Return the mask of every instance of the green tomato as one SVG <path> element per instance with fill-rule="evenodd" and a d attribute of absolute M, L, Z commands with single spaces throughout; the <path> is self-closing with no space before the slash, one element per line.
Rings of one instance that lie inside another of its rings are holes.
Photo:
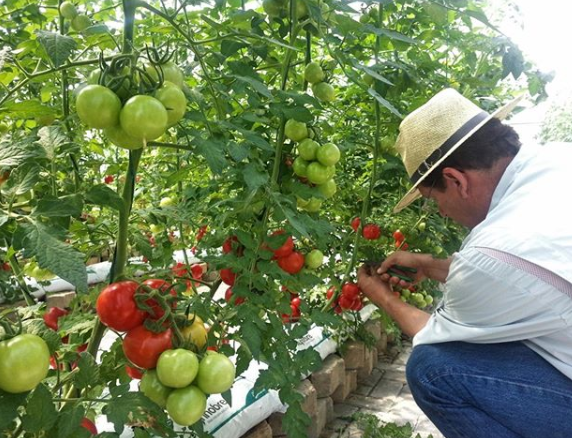
<path fill-rule="evenodd" d="M 335 97 L 335 91 L 332 85 L 325 82 L 320 82 L 312 86 L 312 91 L 315 97 L 319 100 L 325 102 L 330 102 L 334 101 Z"/>
<path fill-rule="evenodd" d="M 87 79 L 87 83 L 90 85 L 99 85 L 99 81 L 101 76 L 101 70 L 97 69 L 91 71 L 88 76 Z"/>
<path fill-rule="evenodd" d="M 333 178 L 335 176 L 336 170 L 335 166 L 326 166 L 326 170 L 328 178 L 329 179 Z"/>
<path fill-rule="evenodd" d="M 182 71 L 177 65 L 170 61 L 156 66 L 150 65 L 146 66 L 146 71 L 155 81 L 159 81 L 159 75 L 158 70 L 162 72 L 163 76 L 163 80 L 170 82 L 178 87 L 182 89 L 184 82 L 184 76 Z"/>
<path fill-rule="evenodd" d="M 151 224 L 149 227 L 150 231 L 154 234 L 158 234 L 162 232 L 163 231 L 163 227 L 161 225 L 155 224 Z"/>
<path fill-rule="evenodd" d="M 303 209 L 309 212 L 315 213 L 320 211 L 323 201 L 324 200 L 315 197 L 311 197 L 306 203 Z"/>
<path fill-rule="evenodd" d="M 112 90 L 100 85 L 87 85 L 78 94 L 76 101 L 76 110 L 81 121 L 90 127 L 102 129 L 118 125 L 121 108 L 121 102 L 118 96 Z"/>
<path fill-rule="evenodd" d="M 195 353 L 189 350 L 179 348 L 164 351 L 160 356 L 158 360 L 156 369 L 159 380 L 164 385 L 173 388 L 183 388 L 190 384 L 196 378 L 199 368 L 199 361 Z"/>
<path fill-rule="evenodd" d="M 153 97 L 145 95 L 137 95 L 130 98 L 121 109 L 119 119 L 122 127 L 126 134 L 134 138 L 140 139 L 153 140 L 163 135 L 167 128 L 168 118 L 167 110 L 159 100 Z"/>
<path fill-rule="evenodd" d="M 426 227 L 426 223 L 424 222 L 420 222 L 417 226 L 418 230 L 422 232 L 425 231 Z"/>
<path fill-rule="evenodd" d="M 47 269 L 43 269 L 36 265 L 30 274 L 30 277 L 34 278 L 39 281 L 44 281 L 49 280 L 55 278 L 55 276 L 52 272 Z"/>
<path fill-rule="evenodd" d="M 160 200 L 159 205 L 161 207 L 170 207 L 175 205 L 175 199 L 171 197 L 164 197 Z"/>
<path fill-rule="evenodd" d="M 286 14 L 285 3 L 279 0 L 263 0 L 262 5 L 264 12 L 270 17 L 279 17 Z"/>
<path fill-rule="evenodd" d="M 306 255 L 305 259 L 305 263 L 308 268 L 313 270 L 319 268 L 323 263 L 324 254 L 319 250 L 317 249 L 313 249 Z"/>
<path fill-rule="evenodd" d="M 139 139 L 129 136 L 123 129 L 120 124 L 116 126 L 104 129 L 104 133 L 110 142 L 117 146 L 122 148 L 134 150 L 139 149 L 143 147 L 143 141 Z"/>
<path fill-rule="evenodd" d="M 68 1 L 63 1 L 65 2 L 62 2 L 59 8 L 60 14 L 65 18 L 70 20 L 76 17 L 78 14 L 77 10 L 75 6 L 72 2 Z"/>
<path fill-rule="evenodd" d="M 203 358 L 200 363 L 199 370 L 196 379 L 197 386 L 206 394 L 215 394 L 222 393 L 230 389 L 234 382 L 236 372 L 235 367 L 228 357 L 223 354 L 215 352 L 208 352 Z"/>
<path fill-rule="evenodd" d="M 308 14 L 308 9 L 306 4 L 304 0 L 297 0 L 296 5 L 296 18 L 300 19 L 301 18 L 306 17 Z"/>
<path fill-rule="evenodd" d="M 308 130 L 306 124 L 302 122 L 297 121 L 293 119 L 289 119 L 285 125 L 285 135 L 290 139 L 297 142 L 302 140 L 308 137 Z"/>
<path fill-rule="evenodd" d="M 334 180 L 335 179 L 329 179 L 324 183 L 317 186 L 320 193 L 327 199 L 331 198 L 336 192 L 337 190 L 337 186 Z"/>
<path fill-rule="evenodd" d="M 327 143 L 318 148 L 316 152 L 316 157 L 319 162 L 325 166 L 334 166 L 339 160 L 341 155 L 340 151 L 338 147 L 332 143 Z"/>
<path fill-rule="evenodd" d="M 311 161 L 316 159 L 316 152 L 320 146 L 316 141 L 306 138 L 299 143 L 297 147 L 298 149 L 299 156 L 305 160 Z"/>
<path fill-rule="evenodd" d="M 37 335 L 29 334 L 20 334 L 10 339 L 0 342 L 0 389 L 10 393 L 20 393 L 29 391 L 35 388 L 48 374 L 50 354 L 48 347 L 45 341 Z"/>
<path fill-rule="evenodd" d="M 325 166 L 319 162 L 315 161 L 308 164 L 307 171 L 307 177 L 310 182 L 317 185 L 323 184 L 330 179 L 329 172 L 326 165 Z"/>
<path fill-rule="evenodd" d="M 311 62 L 306 65 L 304 72 L 304 79 L 308 82 L 312 84 L 318 83 L 324 81 L 325 75 L 320 65 L 316 62 Z"/>
<path fill-rule="evenodd" d="M 186 110 L 187 101 L 182 89 L 169 81 L 165 81 L 162 87 L 156 91 L 155 96 L 163 105 L 167 109 L 168 119 L 167 125 L 172 126 L 182 119 Z"/>
<path fill-rule="evenodd" d="M 84 15 L 76 15 L 71 21 L 71 28 L 77 32 L 81 32 L 88 28 L 88 27 L 92 25 L 91 20 L 88 16 Z"/>
<path fill-rule="evenodd" d="M 140 390 L 144 395 L 163 408 L 166 406 L 168 397 L 172 391 L 172 389 L 162 384 L 158 377 L 156 370 L 152 369 L 145 371 L 141 379 L 140 386 Z"/>
<path fill-rule="evenodd" d="M 292 165 L 292 169 L 295 174 L 301 177 L 307 177 L 308 162 L 302 158 L 301 157 L 297 157 L 294 161 Z"/>
<path fill-rule="evenodd" d="M 10 128 L 8 124 L 4 122 L 0 122 L 0 133 L 6 133 Z"/>
<path fill-rule="evenodd" d="M 166 408 L 169 415 L 176 423 L 182 426 L 189 426 L 200 420 L 206 409 L 206 394 L 193 384 L 186 387 L 173 390 L 167 399 Z"/>
<path fill-rule="evenodd" d="M 426 295 L 425 297 L 425 301 L 427 305 L 431 305 L 434 301 L 434 300 L 433 296 L 429 295 Z"/>

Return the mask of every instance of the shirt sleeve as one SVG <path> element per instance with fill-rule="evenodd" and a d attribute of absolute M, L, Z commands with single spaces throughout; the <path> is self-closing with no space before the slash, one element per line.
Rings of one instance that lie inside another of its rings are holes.
<path fill-rule="evenodd" d="M 547 335 L 567 327 L 570 322 L 562 315 L 569 314 L 572 309 L 572 300 L 553 287 L 533 275 L 528 274 L 483 253 L 474 248 L 455 253 L 445 285 L 443 298 L 426 325 L 413 339 L 413 345 L 457 341 L 462 341 L 478 343 L 495 343 L 517 341 Z"/>

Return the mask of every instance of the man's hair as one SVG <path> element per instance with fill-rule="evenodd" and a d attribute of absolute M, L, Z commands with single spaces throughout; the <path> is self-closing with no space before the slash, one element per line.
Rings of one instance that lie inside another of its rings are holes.
<path fill-rule="evenodd" d="M 442 170 L 447 167 L 451 167 L 460 170 L 479 170 L 490 169 L 500 158 L 513 157 L 517 155 L 521 145 L 517 132 L 510 126 L 504 124 L 496 118 L 492 118 L 471 136 L 423 180 L 420 185 L 426 187 L 431 187 L 442 190 L 445 186 Z"/>

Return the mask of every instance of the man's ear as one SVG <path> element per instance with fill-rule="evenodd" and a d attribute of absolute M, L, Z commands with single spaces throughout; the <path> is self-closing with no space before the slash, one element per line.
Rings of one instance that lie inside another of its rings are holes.
<path fill-rule="evenodd" d="M 458 192 L 462 199 L 466 199 L 469 195 L 469 181 L 466 173 L 460 170 L 450 167 L 445 167 L 442 172 L 443 177 L 446 184 Z"/>

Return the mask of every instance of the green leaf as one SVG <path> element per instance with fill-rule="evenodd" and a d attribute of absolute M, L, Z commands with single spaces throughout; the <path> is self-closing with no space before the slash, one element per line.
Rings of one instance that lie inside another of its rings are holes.
<path fill-rule="evenodd" d="M 70 142 L 69 141 L 65 133 L 60 126 L 49 126 L 47 127 L 43 127 L 38 131 L 39 138 L 37 142 L 45 149 L 48 159 L 53 160 L 56 155 L 55 150 L 64 143 Z"/>
<path fill-rule="evenodd" d="M 248 44 L 241 42 L 227 39 L 222 41 L 221 46 L 221 54 L 227 57 L 231 56 L 237 53 L 241 49 L 249 46 Z"/>
<path fill-rule="evenodd" d="M 91 187 L 90 189 L 86 194 L 86 202 L 89 203 L 111 208 L 115 210 L 120 211 L 124 208 L 124 202 L 122 198 L 114 191 L 106 185 L 101 184 Z"/>
<path fill-rule="evenodd" d="M 508 50 L 504 55 L 502 59 L 503 70 L 502 77 L 505 78 L 510 72 L 516 80 L 521 75 L 524 70 L 524 59 L 521 51 L 515 46 L 511 46 Z"/>
<path fill-rule="evenodd" d="M 70 195 L 57 198 L 48 195 L 38 201 L 36 208 L 32 211 L 32 215 L 36 216 L 55 217 L 78 217 L 81 215 L 83 208 L 83 198 L 79 195 Z"/>
<path fill-rule="evenodd" d="M 217 139 L 210 139 L 204 140 L 200 139 L 196 139 L 192 142 L 197 146 L 197 152 L 205 158 L 211 171 L 216 174 L 221 174 L 223 170 L 228 164 L 228 163 L 224 154 L 224 146 L 223 142 Z"/>
<path fill-rule="evenodd" d="M 38 164 L 31 162 L 27 162 L 12 171 L 8 180 L 3 189 L 8 194 L 17 196 L 29 192 L 37 184 L 40 179 L 40 173 L 41 169 Z"/>
<path fill-rule="evenodd" d="M 246 165 L 243 173 L 244 179 L 250 190 L 255 190 L 260 187 L 264 185 L 268 182 L 269 178 L 268 174 L 265 172 L 260 170 L 256 164 L 257 163 L 250 163 Z"/>
<path fill-rule="evenodd" d="M 82 420 L 85 415 L 85 410 L 81 404 L 66 404 L 60 412 L 57 421 L 57 438 L 75 438 L 80 435 L 89 436 L 89 432 L 86 430 L 84 435 L 80 426 Z"/>
<path fill-rule="evenodd" d="M 381 36 L 385 36 L 391 39 L 401 41 L 410 44 L 417 44 L 417 41 L 398 32 L 393 30 L 378 28 L 372 25 L 367 25 L 363 26 L 363 29 L 377 35 Z"/>
<path fill-rule="evenodd" d="M 18 407 L 24 403 L 28 393 L 14 394 L 8 393 L 0 390 L 0 432 L 12 429 L 10 426 L 14 420 L 18 418 Z"/>
<path fill-rule="evenodd" d="M 53 108 L 42 104 L 38 99 L 30 99 L 20 102 L 7 102 L 0 108 L 0 112 L 7 112 L 12 118 L 23 118 L 23 119 L 49 115 L 56 115 L 57 111 Z"/>
<path fill-rule="evenodd" d="M 57 419 L 57 412 L 54 405 L 50 391 L 42 384 L 40 384 L 33 391 L 26 406 L 26 412 L 22 419 L 22 424 L 27 433 L 36 433 L 49 430 L 54 426 Z"/>
<path fill-rule="evenodd" d="M 59 67 L 66 62 L 72 52 L 76 47 L 76 43 L 74 39 L 65 35 L 62 35 L 56 32 L 51 32 L 38 30 L 36 32 L 37 38 L 46 51 L 50 59 L 55 67 Z"/>
<path fill-rule="evenodd" d="M 272 94 L 263 82 L 257 80 L 253 78 L 243 76 L 233 75 L 233 77 L 240 81 L 244 82 L 248 84 L 257 92 L 268 98 L 272 98 Z"/>
<path fill-rule="evenodd" d="M 54 237 L 58 235 L 59 231 L 45 224 L 35 221 L 28 224 L 21 224 L 16 231 L 17 236 L 14 237 L 14 243 L 20 242 L 21 247 L 17 249 L 24 249 L 24 257 L 35 257 L 40 267 L 49 270 L 63 279 L 69 282 L 75 286 L 78 292 L 82 293 L 87 292 L 87 274 L 83 255 L 71 246 L 66 244 Z"/>
<path fill-rule="evenodd" d="M 86 388 L 93 387 L 98 384 L 99 378 L 99 369 L 97 364 L 93 356 L 86 352 L 82 352 L 80 355 L 77 366 L 79 371 L 74 378 L 74 382 L 76 386 L 82 389 Z"/>
<path fill-rule="evenodd" d="M 376 99 L 382 106 L 386 108 L 392 113 L 400 118 L 404 118 L 403 117 L 395 107 L 380 95 L 371 87 L 368 89 L 368 93 Z"/>
<path fill-rule="evenodd" d="M 29 160 L 35 160 L 47 157 L 43 149 L 39 148 L 30 141 L 30 139 L 26 140 L 13 142 L 4 141 L 0 143 L 0 168 L 7 167 L 16 167 Z"/>

